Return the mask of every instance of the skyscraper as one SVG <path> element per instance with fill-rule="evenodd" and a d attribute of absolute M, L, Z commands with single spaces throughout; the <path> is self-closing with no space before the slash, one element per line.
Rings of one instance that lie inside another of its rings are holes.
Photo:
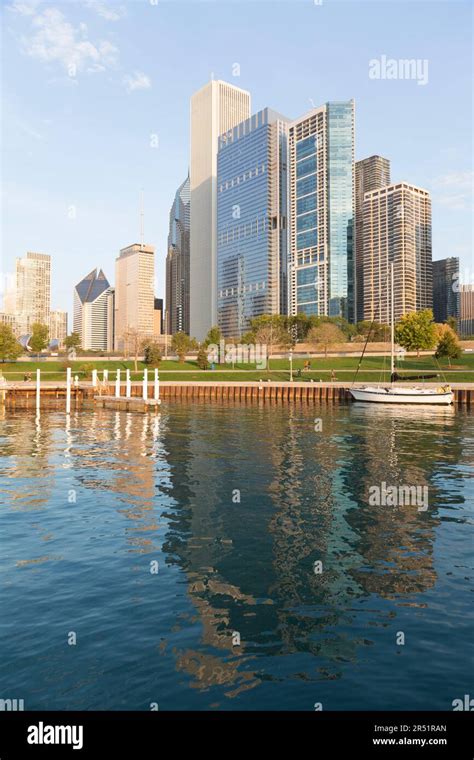
<path fill-rule="evenodd" d="M 342 316 L 353 320 L 354 315 L 353 272 L 353 252 L 352 247 L 354 208 L 354 100 L 343 102 L 331 102 L 314 109 L 289 125 L 289 154 L 290 168 L 289 191 L 290 215 L 289 242 L 290 314 Z"/>
<path fill-rule="evenodd" d="M 432 259 L 431 236 L 431 202 L 429 192 L 408 183 L 403 182 L 394 184 L 366 193 L 363 206 L 364 220 L 364 319 L 388 323 L 390 319 L 390 293 L 389 280 L 390 264 L 394 263 L 394 303 L 395 321 L 407 312 L 432 308 Z"/>
<path fill-rule="evenodd" d="M 51 310 L 50 314 L 49 333 L 49 337 L 50 341 L 56 341 L 59 347 L 63 346 L 67 333 L 67 326 L 68 316 L 67 312 L 59 310 Z"/>
<path fill-rule="evenodd" d="M 474 284 L 460 284 L 460 311 L 459 332 L 463 337 L 472 336 L 474 335 Z"/>
<path fill-rule="evenodd" d="M 239 337 L 248 330 L 250 319 L 259 315 L 287 313 L 287 131 L 288 119 L 266 108 L 223 134 L 219 139 L 217 181 L 217 255 L 218 323 L 225 337 Z"/>
<path fill-rule="evenodd" d="M 250 116 L 250 93 L 225 82 L 212 80 L 192 96 L 190 110 L 191 129 L 190 162 L 190 183 L 191 205 L 190 228 L 190 333 L 199 340 L 204 338 L 210 327 L 217 323 L 217 156 L 219 136 Z"/>
<path fill-rule="evenodd" d="M 115 309 L 115 333 L 114 340 L 116 350 L 123 350 L 127 343 L 127 337 L 132 333 L 143 338 L 154 336 L 154 246 L 139 244 L 134 244 L 121 250 L 116 262 Z"/>
<path fill-rule="evenodd" d="M 363 203 L 365 193 L 385 186 L 390 184 L 390 161 L 378 155 L 374 155 L 356 162 L 355 167 L 355 283 L 356 321 L 362 320 L 364 311 L 363 294 Z"/>
<path fill-rule="evenodd" d="M 434 318 L 436 322 L 445 322 L 449 316 L 459 320 L 460 312 L 460 296 L 459 289 L 460 269 L 458 257 L 449 257 L 449 258 L 433 261 L 433 306 Z"/>
<path fill-rule="evenodd" d="M 189 175 L 177 190 L 170 213 L 169 224 L 168 247 L 166 262 L 166 322 L 165 329 L 168 334 L 173 334 L 179 331 L 185 331 L 188 335 L 190 330 L 189 317 L 189 304 L 190 292 L 189 288 L 190 264 L 190 200 Z"/>
<path fill-rule="evenodd" d="M 113 290 L 102 270 L 93 269 L 90 273 L 81 280 L 74 289 L 74 300 L 73 331 L 79 334 L 81 338 L 81 347 L 86 350 L 113 350 L 113 311 L 110 307 Z"/>
<path fill-rule="evenodd" d="M 21 333 L 26 334 L 30 332 L 32 324 L 36 322 L 49 326 L 51 305 L 51 257 L 46 254 L 28 252 L 26 257 L 16 259 L 16 306 L 15 311 L 17 323 Z"/>

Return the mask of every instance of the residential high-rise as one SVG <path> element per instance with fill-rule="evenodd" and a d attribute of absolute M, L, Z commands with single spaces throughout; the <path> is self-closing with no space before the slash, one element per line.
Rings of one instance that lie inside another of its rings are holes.
<path fill-rule="evenodd" d="M 189 288 L 190 266 L 190 194 L 189 175 L 177 190 L 170 213 L 169 224 L 168 247 L 166 262 L 166 330 L 167 334 L 173 334 L 179 331 L 190 332 L 189 311 L 190 292 Z"/>
<path fill-rule="evenodd" d="M 116 262 L 115 293 L 115 350 L 123 350 L 126 345 L 131 334 L 144 338 L 153 336 L 154 332 L 154 246 L 142 244 L 134 244 L 121 250 Z"/>
<path fill-rule="evenodd" d="M 190 186 L 191 204 L 190 227 L 190 333 L 200 341 L 204 338 L 211 326 L 217 324 L 217 156 L 219 136 L 250 116 L 250 93 L 225 82 L 212 80 L 192 96 L 190 110 L 191 129 L 190 162 Z"/>
<path fill-rule="evenodd" d="M 28 252 L 26 257 L 16 259 L 16 296 L 15 313 L 18 326 L 21 333 L 26 334 L 30 332 L 32 324 L 36 322 L 49 326 L 51 305 L 51 257 L 46 254 Z"/>
<path fill-rule="evenodd" d="M 363 300 L 363 203 L 365 193 L 375 190 L 390 184 L 390 161 L 383 157 L 375 155 L 356 162 L 355 167 L 355 297 L 356 321 L 363 320 L 364 305 Z"/>
<path fill-rule="evenodd" d="M 113 350 L 113 309 L 111 312 L 110 306 L 113 290 L 102 270 L 94 269 L 77 284 L 74 290 L 74 300 L 73 331 L 79 334 L 81 338 L 81 347 L 85 350 Z"/>
<path fill-rule="evenodd" d="M 406 313 L 432 307 L 432 257 L 431 234 L 431 202 L 429 192 L 405 182 L 400 182 L 366 193 L 363 206 L 364 222 L 364 319 L 388 323 L 390 319 L 390 293 L 389 280 L 390 264 L 394 263 L 394 311 L 396 320 Z"/>
<path fill-rule="evenodd" d="M 259 315 L 287 313 L 287 139 L 289 119 L 266 108 L 223 134 L 219 139 L 217 181 L 217 263 L 218 323 L 225 337 L 239 337 L 249 329 L 250 319 Z"/>
<path fill-rule="evenodd" d="M 459 331 L 461 336 L 465 337 L 474 335 L 474 284 L 462 284 L 460 287 L 460 308 Z"/>
<path fill-rule="evenodd" d="M 354 316 L 353 266 L 354 173 L 354 101 L 331 102 L 314 109 L 289 125 L 289 161 L 290 167 L 289 190 L 290 217 L 289 238 L 289 309 L 291 314 L 342 316 L 352 320 Z"/>
<path fill-rule="evenodd" d="M 50 341 L 56 341 L 59 347 L 63 347 L 67 332 L 67 326 L 68 316 L 67 312 L 59 310 L 51 310 L 50 314 L 49 331 L 49 337 Z"/>
<path fill-rule="evenodd" d="M 432 262 L 433 270 L 433 306 L 434 318 L 436 322 L 445 322 L 450 316 L 459 319 L 460 313 L 460 296 L 459 289 L 460 269 L 458 257 L 447 257 L 449 258 L 434 261 Z"/>

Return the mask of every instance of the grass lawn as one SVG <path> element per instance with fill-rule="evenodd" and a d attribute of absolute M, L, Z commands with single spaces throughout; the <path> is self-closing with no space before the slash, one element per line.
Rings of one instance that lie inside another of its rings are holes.
<path fill-rule="evenodd" d="M 247 381 L 271 378 L 276 381 L 284 381 L 289 379 L 289 359 L 271 359 L 271 372 L 256 368 L 255 364 L 239 365 L 216 365 L 215 370 L 199 371 L 196 361 L 188 361 L 184 363 L 172 360 L 163 360 L 159 366 L 161 380 L 178 381 L 206 380 L 211 381 Z M 446 379 L 453 382 L 474 382 L 474 354 L 463 354 L 461 358 L 453 363 L 451 369 L 444 360 L 440 368 L 432 356 L 410 357 L 396 363 L 396 368 L 399 373 L 439 373 L 439 380 Z M 297 376 L 298 369 L 303 369 L 305 360 L 297 358 L 293 362 L 293 376 L 295 380 L 329 381 L 331 370 L 335 370 L 337 382 L 352 382 L 359 361 L 358 357 L 330 357 L 311 359 L 311 371 L 302 372 L 301 377 Z M 30 361 L 32 362 L 0 363 L 0 372 L 9 382 L 22 382 L 25 372 L 30 372 L 33 380 L 37 368 L 41 369 L 42 379 L 50 381 L 65 381 L 66 371 L 63 362 Z M 125 380 L 125 369 L 130 368 L 132 379 L 136 381 L 142 379 L 145 365 L 139 361 L 137 374 L 133 371 L 134 363 L 130 361 L 103 360 L 86 362 L 79 360 L 72 362 L 72 375 L 78 375 L 80 380 L 90 379 L 92 367 L 96 368 L 101 376 L 104 369 L 108 370 L 109 381 L 115 381 L 117 368 L 122 371 L 122 380 Z M 366 356 L 363 360 L 357 378 L 358 382 L 368 382 L 389 381 L 390 357 Z M 148 373 L 151 381 L 153 374 L 153 369 Z"/>

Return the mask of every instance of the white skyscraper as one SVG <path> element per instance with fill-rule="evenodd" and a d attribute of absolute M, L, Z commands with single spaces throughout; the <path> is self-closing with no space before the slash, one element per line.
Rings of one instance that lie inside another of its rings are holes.
<path fill-rule="evenodd" d="M 192 96 L 190 107 L 190 182 L 191 204 L 190 227 L 190 333 L 199 340 L 203 339 L 211 326 L 217 324 L 217 157 L 219 136 L 250 117 L 250 93 L 223 81 L 211 81 Z"/>
<path fill-rule="evenodd" d="M 74 292 L 74 309 L 73 330 L 81 336 L 81 347 L 86 350 L 113 350 L 113 322 L 114 318 L 113 309 L 110 305 L 113 298 L 113 289 L 110 285 L 102 270 L 98 272 L 94 269 L 76 285 Z"/>

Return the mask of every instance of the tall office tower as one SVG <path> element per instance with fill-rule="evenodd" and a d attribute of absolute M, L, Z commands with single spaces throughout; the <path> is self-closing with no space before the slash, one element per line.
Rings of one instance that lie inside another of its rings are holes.
<path fill-rule="evenodd" d="M 169 222 L 168 249 L 166 261 L 166 334 L 173 334 L 179 331 L 183 331 L 188 334 L 190 330 L 189 319 L 189 302 L 190 294 L 189 287 L 190 265 L 190 198 L 189 175 L 177 190 L 170 213 Z"/>
<path fill-rule="evenodd" d="M 79 334 L 81 338 L 81 347 L 85 350 L 113 350 L 113 345 L 110 340 L 111 326 L 113 322 L 113 313 L 110 309 L 110 297 L 112 289 L 103 271 L 94 269 L 75 286 L 74 295 L 73 331 Z"/>
<path fill-rule="evenodd" d="M 154 298 L 154 325 L 153 332 L 154 336 L 158 336 L 163 334 L 163 299 Z"/>
<path fill-rule="evenodd" d="M 353 271 L 354 165 L 354 101 L 332 102 L 316 108 L 289 125 L 289 150 L 290 168 L 289 191 L 290 215 L 289 240 L 289 298 L 291 314 L 342 316 L 352 320 L 354 315 Z"/>
<path fill-rule="evenodd" d="M 217 157 L 219 136 L 250 116 L 250 93 L 222 81 L 211 81 L 192 96 L 190 111 L 191 128 L 190 163 L 190 186 L 191 204 L 190 227 L 190 333 L 200 341 L 204 338 L 211 326 L 217 324 Z"/>
<path fill-rule="evenodd" d="M 217 261 L 218 323 L 225 337 L 239 337 L 249 329 L 251 319 L 262 314 L 287 314 L 287 138 L 289 119 L 266 108 L 223 134 L 219 139 L 217 171 Z"/>
<path fill-rule="evenodd" d="M 49 337 L 50 341 L 57 341 L 58 347 L 63 347 L 65 339 L 67 335 L 67 326 L 68 316 L 67 312 L 59 310 L 51 310 L 50 314 L 49 331 Z"/>
<path fill-rule="evenodd" d="M 460 298 L 459 287 L 460 269 L 458 257 L 449 257 L 449 258 L 438 260 L 432 262 L 433 270 L 433 309 L 435 322 L 445 322 L 450 316 L 459 319 L 460 311 Z"/>
<path fill-rule="evenodd" d="M 390 264 L 394 263 L 394 311 L 396 320 L 406 313 L 432 307 L 432 258 L 431 235 L 431 202 L 429 192 L 410 184 L 404 182 L 394 184 L 366 193 L 363 206 L 364 222 L 364 319 L 390 323 Z"/>
<path fill-rule="evenodd" d="M 390 160 L 377 155 L 375 155 L 356 162 L 355 167 L 355 284 L 355 301 L 356 321 L 363 320 L 363 203 L 365 193 L 375 190 L 390 184 Z"/>
<path fill-rule="evenodd" d="M 46 254 L 28 252 L 26 257 L 16 259 L 16 299 L 15 312 L 20 331 L 25 334 L 30 332 L 32 324 L 36 322 L 49 326 L 51 305 L 51 257 Z"/>
<path fill-rule="evenodd" d="M 459 331 L 462 337 L 474 336 L 474 284 L 462 284 L 460 287 L 460 310 Z"/>
<path fill-rule="evenodd" d="M 154 258 L 155 250 L 154 246 L 142 244 L 134 244 L 121 250 L 116 262 L 115 295 L 115 350 L 123 350 L 129 341 L 130 334 L 138 335 L 144 338 L 154 336 Z"/>

